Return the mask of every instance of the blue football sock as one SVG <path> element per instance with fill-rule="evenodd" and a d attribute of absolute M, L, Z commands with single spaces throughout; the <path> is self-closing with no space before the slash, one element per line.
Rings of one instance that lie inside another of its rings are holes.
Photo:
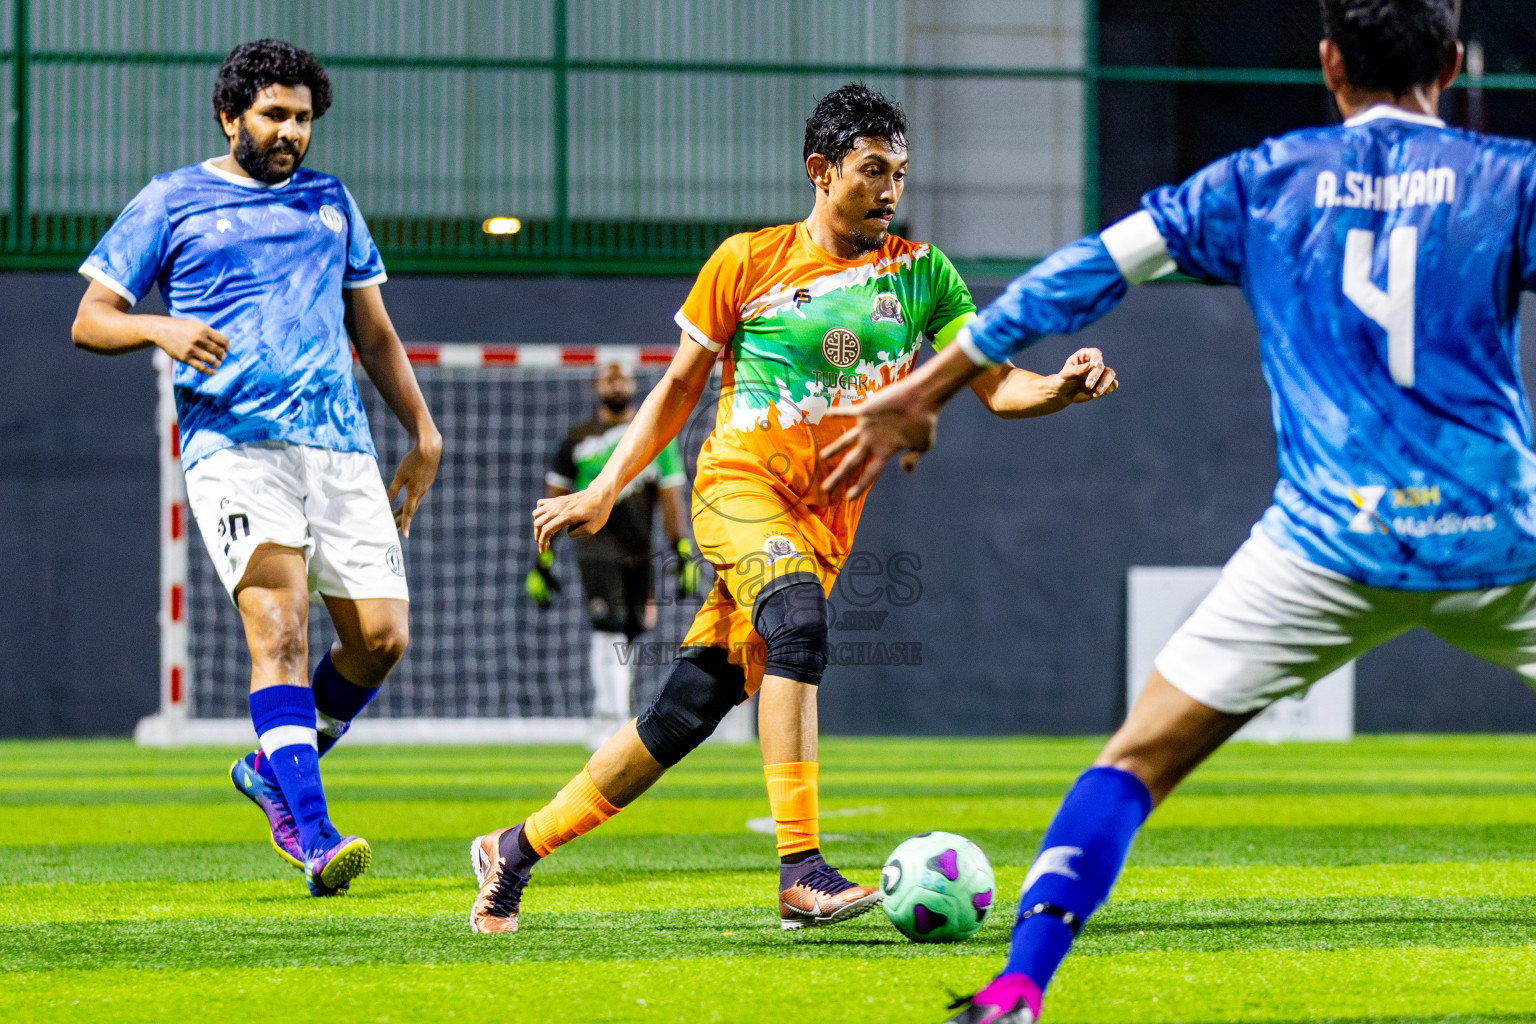
<path fill-rule="evenodd" d="M 255 759 L 255 767 L 259 775 L 270 784 L 281 788 L 280 782 L 268 756 L 258 747 Z"/>
<path fill-rule="evenodd" d="M 301 844 L 307 853 L 318 848 L 321 839 L 333 836 L 336 832 L 328 819 L 326 801 L 320 778 L 315 723 L 315 706 L 311 689 L 302 686 L 278 685 L 253 691 L 250 696 L 250 712 L 264 756 L 261 760 L 270 763 L 297 825 Z"/>
<path fill-rule="evenodd" d="M 322 757 L 337 742 L 350 726 L 351 722 L 375 696 L 379 688 L 360 687 L 343 677 L 333 664 L 330 651 L 328 650 L 315 668 L 312 680 L 312 690 L 317 711 L 318 752 Z"/>
<path fill-rule="evenodd" d="M 1003 973 L 1024 973 L 1043 990 L 1066 955 L 1079 928 L 1107 897 L 1121 870 L 1134 837 L 1151 810 L 1151 797 L 1145 785 L 1133 774 L 1111 767 L 1094 767 L 1083 773 L 1069 792 L 1043 838 L 1041 850 L 1026 879 L 1011 940 L 1011 951 Z"/>

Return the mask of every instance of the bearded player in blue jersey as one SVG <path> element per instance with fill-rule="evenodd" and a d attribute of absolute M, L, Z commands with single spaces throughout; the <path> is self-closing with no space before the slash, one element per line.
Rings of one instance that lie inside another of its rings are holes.
<path fill-rule="evenodd" d="M 238 46 L 223 63 L 214 90 L 214 111 L 230 146 L 227 155 L 157 176 L 130 202 L 79 270 L 90 282 L 71 332 L 78 347 L 111 355 L 156 346 L 175 359 L 174 389 L 188 499 L 213 563 L 242 617 L 252 660 L 250 711 L 261 748 L 232 765 L 233 784 L 265 812 L 276 852 L 303 872 L 312 895 L 342 893 L 372 859 L 366 840 L 341 834 L 330 822 L 317 762 L 377 692 L 408 644 L 408 593 L 400 542 L 437 470 L 442 442 L 379 294 L 385 270 L 357 205 L 338 179 L 301 168 L 314 123 L 330 107 L 331 83 L 312 55 L 280 41 L 263 40 Z M 352 369 L 352 344 L 360 362 L 414 442 L 385 490 Z M 323 599 L 339 637 L 309 677 L 307 640 L 310 594 Z M 168 318 L 128 312 L 155 285 L 170 309 Z"/>
<path fill-rule="evenodd" d="M 1079 930 L 1110 892 L 1135 834 L 1153 807 L 1225 740 L 1274 699 L 1295 694 L 1363 652 L 1417 625 L 1536 683 L 1536 456 L 1517 348 L 1519 293 L 1536 289 L 1536 145 L 1449 128 L 1435 116 L 1440 95 L 1460 69 L 1457 0 L 1322 0 L 1324 78 L 1345 120 L 1341 126 L 1295 132 L 1219 160 L 1180 185 L 1150 191 L 1137 214 L 1059 251 L 1023 277 L 924 369 L 867 402 L 858 425 L 827 451 L 846 453 L 828 486 L 856 477 L 861 490 L 897 451 L 909 462 L 931 443 L 938 409 L 965 381 L 1044 335 L 1076 331 L 1110 310 L 1134 284 L 1174 270 L 1242 288 L 1255 314 L 1277 436 L 1279 476 L 1272 505 L 1228 564 L 1214 590 L 1159 654 L 1151 680 L 1118 733 L 1065 797 L 1026 879 L 1007 964 L 952 1021 L 968 1024 L 1020 1024 L 1037 1020 L 1043 991 Z"/>

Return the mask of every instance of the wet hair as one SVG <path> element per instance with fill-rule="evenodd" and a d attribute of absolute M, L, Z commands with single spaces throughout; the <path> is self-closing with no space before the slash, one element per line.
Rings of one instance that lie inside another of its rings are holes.
<path fill-rule="evenodd" d="M 220 113 L 237 118 L 250 108 L 259 92 L 274 83 L 289 86 L 306 85 L 310 90 L 314 118 L 322 117 L 331 106 L 332 94 L 330 79 L 312 53 L 276 39 L 262 39 L 241 44 L 231 51 L 221 66 L 213 90 L 213 103 L 216 119 Z"/>
<path fill-rule="evenodd" d="M 855 147 L 859 138 L 882 139 L 894 147 L 906 147 L 907 117 L 895 101 L 861 83 L 850 83 L 821 98 L 806 122 L 803 159 L 808 159 L 811 154 L 819 153 L 840 169 L 843 160 Z"/>
<path fill-rule="evenodd" d="M 1324 36 L 1338 46 L 1344 59 L 1348 82 L 1356 88 L 1370 91 L 1385 90 L 1398 97 L 1438 78 L 1457 39 L 1461 0 L 1320 0 Z"/>

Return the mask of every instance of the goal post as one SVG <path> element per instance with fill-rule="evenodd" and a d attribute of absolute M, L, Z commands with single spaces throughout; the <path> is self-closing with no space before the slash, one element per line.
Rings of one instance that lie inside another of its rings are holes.
<path fill-rule="evenodd" d="M 444 439 L 443 463 L 404 547 L 412 600 L 410 648 L 376 699 L 348 733 L 349 743 L 593 743 L 612 726 L 593 717 L 588 663 L 590 628 L 571 542 L 558 541 L 554 571 L 564 587 L 549 609 L 539 609 L 524 595 L 523 578 L 535 562 L 530 511 L 543 492 L 545 471 L 566 430 L 594 414 L 594 369 L 614 361 L 632 369 L 641 395 L 656 382 L 674 352 L 668 347 L 436 344 L 405 346 Z M 143 745 L 238 744 L 254 740 L 247 710 L 250 664 L 238 615 L 213 570 L 187 508 L 169 357 L 156 353 L 160 497 L 160 707 L 137 724 L 134 740 Z M 642 708 L 659 688 L 703 596 L 679 600 L 667 568 L 677 557 L 659 536 L 654 565 L 657 625 L 621 653 L 632 664 L 634 709 Z M 363 373 L 357 379 L 386 481 L 409 446 L 409 439 Z M 718 383 L 705 393 L 680 440 L 691 473 L 698 442 L 712 425 Z M 755 735 L 755 702 L 734 710 L 716 732 L 718 739 L 746 741 Z M 311 606 L 309 637 L 312 662 L 334 637 L 319 602 Z"/>

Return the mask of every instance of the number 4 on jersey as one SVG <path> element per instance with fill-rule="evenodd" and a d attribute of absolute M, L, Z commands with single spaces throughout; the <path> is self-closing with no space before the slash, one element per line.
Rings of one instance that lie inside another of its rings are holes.
<path fill-rule="evenodd" d="M 1347 232 L 1343 272 L 1343 292 L 1363 313 L 1387 332 L 1389 372 L 1394 382 L 1405 389 L 1415 385 L 1414 341 L 1417 227 L 1404 226 L 1392 229 L 1388 240 L 1387 290 L 1383 291 L 1371 281 L 1371 271 L 1376 235 L 1370 230 L 1352 229 Z"/>

